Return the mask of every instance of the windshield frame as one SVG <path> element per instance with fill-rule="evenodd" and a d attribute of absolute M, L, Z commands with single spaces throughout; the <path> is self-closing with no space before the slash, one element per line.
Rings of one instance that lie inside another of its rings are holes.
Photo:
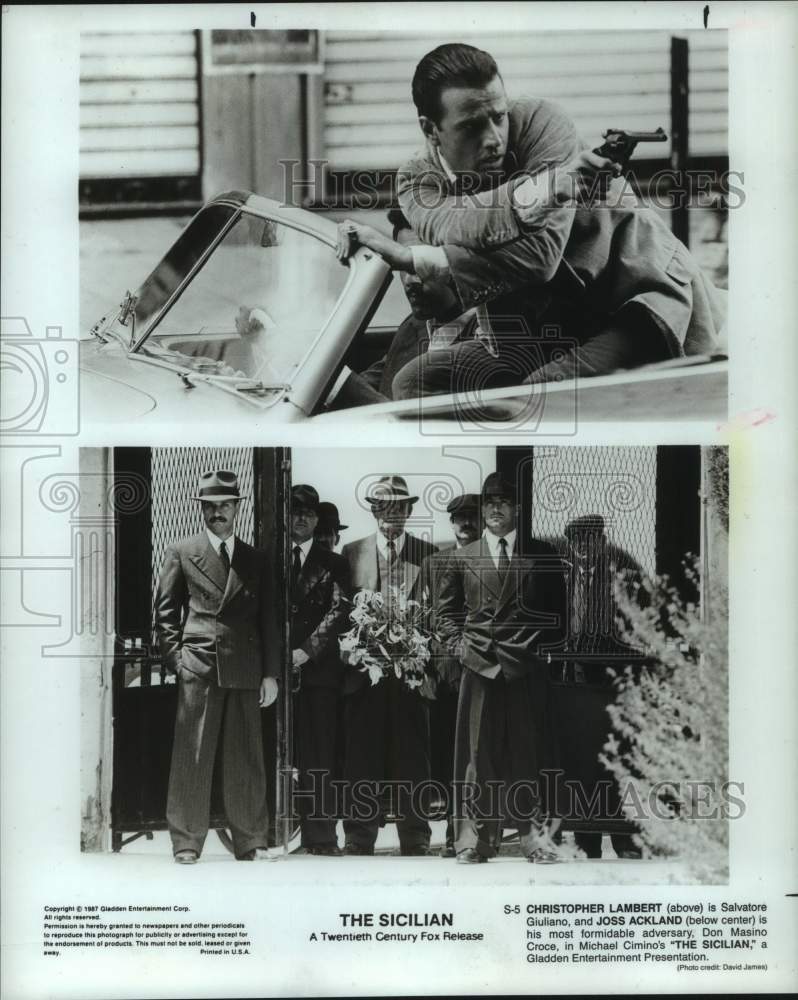
<path fill-rule="evenodd" d="M 290 380 L 279 386 L 264 386 L 260 395 L 253 391 L 256 380 L 192 371 L 149 356 L 141 349 L 188 287 L 230 230 L 244 214 L 286 226 L 322 243 L 334 254 L 337 242 L 337 226 L 332 220 L 297 207 L 283 205 L 257 195 L 236 193 L 221 196 L 206 204 L 200 212 L 220 203 L 232 207 L 229 218 L 182 277 L 174 290 L 157 310 L 147 328 L 126 351 L 130 360 L 158 366 L 176 372 L 190 381 L 207 383 L 263 408 L 272 407 L 280 398 L 292 403 L 308 417 L 317 409 L 333 368 L 339 370 L 348 347 L 378 306 L 392 277 L 390 269 L 380 256 L 361 248 L 340 266 L 347 266 L 347 277 L 339 296 L 313 339 L 298 352 Z M 138 292 L 155 271 L 139 287 Z"/>
<path fill-rule="evenodd" d="M 172 308 L 177 303 L 196 276 L 204 267 L 208 260 L 242 216 L 246 215 L 266 221 L 272 221 L 318 240 L 335 251 L 336 239 L 317 225 L 310 225 L 305 219 L 287 217 L 286 212 L 258 210 L 256 205 L 251 204 L 255 196 L 250 196 L 245 202 L 236 204 L 222 196 L 205 205 L 190 222 L 189 226 L 204 212 L 213 206 L 221 204 L 230 206 L 233 210 L 224 224 L 179 281 L 177 286 L 158 310 L 154 314 L 146 329 L 128 348 L 130 353 L 139 354 L 142 347 L 166 317 Z M 332 315 L 336 312 L 351 283 L 357 267 L 357 256 L 346 261 L 344 266 L 348 266 L 349 274 L 342 290 L 325 321 L 320 328 L 320 332 L 326 328 Z M 157 266 L 139 287 L 136 293 L 137 299 L 143 286 L 151 278 L 167 255 L 168 250 Z M 266 199 L 256 199 L 265 203 Z M 318 221 L 311 216 L 313 222 Z"/>

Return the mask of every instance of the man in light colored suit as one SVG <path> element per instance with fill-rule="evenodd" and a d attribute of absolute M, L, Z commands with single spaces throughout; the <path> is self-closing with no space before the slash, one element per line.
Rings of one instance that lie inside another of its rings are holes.
<path fill-rule="evenodd" d="M 412 787 L 430 779 L 429 722 L 427 702 L 416 690 L 411 690 L 391 672 L 374 686 L 365 674 L 350 666 L 344 676 L 345 750 L 345 777 L 350 789 L 361 781 L 379 784 L 387 780 L 410 782 Z M 377 528 L 375 533 L 346 545 L 342 553 L 350 564 L 352 591 L 367 590 L 382 592 L 388 600 L 392 591 L 403 588 L 408 598 L 422 599 L 421 565 L 436 550 L 435 546 L 405 531 L 405 524 L 418 497 L 410 495 L 404 477 L 388 474 L 380 479 L 368 497 Z M 400 792 L 396 799 L 398 831 L 402 855 L 425 855 L 429 844 L 430 830 L 428 822 L 413 809 L 410 794 Z M 352 811 L 344 823 L 346 855 L 372 855 L 379 828 L 379 816 L 373 815 L 370 802 L 363 812 Z"/>
<path fill-rule="evenodd" d="M 411 86 L 426 147 L 397 172 L 397 201 L 421 243 L 406 246 L 363 224 L 343 223 L 347 243 L 340 256 L 362 244 L 381 254 L 393 269 L 415 275 L 423 282 L 446 282 L 457 294 L 463 319 L 470 315 L 459 336 L 445 348 L 420 354 L 396 374 L 391 388 L 394 400 L 444 392 L 480 391 L 490 387 L 595 376 L 672 358 L 716 353 L 725 313 L 725 298 L 708 280 L 693 257 L 652 208 L 629 202 L 627 186 L 611 186 L 606 200 L 584 198 L 583 183 L 593 184 L 597 175 L 618 176 L 620 166 L 586 148 L 569 117 L 551 101 L 524 97 L 509 102 L 497 64 L 487 52 L 455 42 L 438 47 L 421 58 Z M 568 338 L 546 338 L 546 327 L 562 326 Z"/>
<path fill-rule="evenodd" d="M 453 553 L 438 588 L 437 621 L 440 632 L 464 667 L 459 699 L 455 751 L 455 782 L 474 790 L 455 803 L 455 829 L 457 860 L 463 863 L 482 863 L 494 856 L 503 818 L 518 829 L 522 851 L 531 862 L 549 862 L 558 860 L 545 834 L 540 773 L 548 761 L 551 746 L 548 666 L 550 650 L 560 645 L 565 618 L 564 565 L 552 547 L 532 539 L 519 545 L 515 488 L 494 473 L 486 478 L 482 491 L 482 512 L 486 530 L 481 539 Z"/>
<path fill-rule="evenodd" d="M 164 663 L 178 677 L 178 702 L 168 795 L 167 818 L 176 862 L 190 865 L 199 859 L 208 830 L 212 775 L 220 732 L 223 743 L 223 785 L 225 809 L 237 860 L 268 859 L 268 816 L 260 709 L 273 703 L 278 693 L 279 653 L 276 638 L 262 633 L 275 594 L 265 556 L 233 534 L 241 495 L 235 473 L 220 470 L 204 473 L 195 499 L 201 502 L 205 531 L 168 547 L 155 598 L 155 626 Z"/>

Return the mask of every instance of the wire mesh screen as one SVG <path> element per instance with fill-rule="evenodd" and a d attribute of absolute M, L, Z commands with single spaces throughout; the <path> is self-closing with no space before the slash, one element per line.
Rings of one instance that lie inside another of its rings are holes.
<path fill-rule="evenodd" d="M 537 447 L 534 452 L 533 475 L 532 534 L 561 546 L 565 538 L 566 527 L 577 518 L 601 517 L 608 542 L 628 553 L 647 574 L 654 574 L 656 563 L 656 447 L 600 447 Z"/>
<path fill-rule="evenodd" d="M 246 497 L 240 506 L 236 524 L 236 534 L 250 544 L 254 544 L 253 461 L 253 450 L 244 448 L 152 448 L 151 492 L 152 514 L 152 593 L 153 601 L 166 547 L 172 543 L 202 531 L 204 527 L 199 502 L 190 498 L 196 494 L 200 476 L 205 472 L 213 469 L 234 471 L 238 476 L 240 492 Z"/>

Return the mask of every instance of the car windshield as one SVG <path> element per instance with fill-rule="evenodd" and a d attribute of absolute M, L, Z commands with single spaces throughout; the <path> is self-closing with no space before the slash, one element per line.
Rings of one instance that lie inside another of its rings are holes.
<path fill-rule="evenodd" d="M 255 381 L 267 386 L 287 385 L 329 317 L 350 276 L 347 268 L 338 263 L 332 248 L 318 239 L 291 227 L 244 212 L 230 225 L 230 209 L 209 221 L 211 239 L 227 225 L 231 227 L 178 298 L 163 314 L 137 348 L 145 356 L 203 374 Z M 170 264 L 171 251 L 141 290 L 136 305 L 137 337 L 155 311 L 149 299 L 161 299 L 160 308 L 180 281 L 175 275 L 185 268 L 184 254 Z"/>

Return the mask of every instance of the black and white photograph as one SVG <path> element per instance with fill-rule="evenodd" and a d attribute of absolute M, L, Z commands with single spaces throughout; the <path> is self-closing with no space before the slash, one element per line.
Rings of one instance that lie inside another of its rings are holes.
<path fill-rule="evenodd" d="M 796 182 L 797 5 L 793 3 L 432 3 L 3 5 L 2 282 L 0 286 L 0 637 L 2 996 L 13 1000 L 171 1000 L 246 997 L 715 994 L 796 992 L 798 924 L 795 558 Z"/>
<path fill-rule="evenodd" d="M 107 853 L 153 877 L 166 862 L 277 860 L 320 868 L 317 878 L 346 878 L 411 857 L 431 879 L 455 879 L 451 866 L 496 863 L 480 878 L 525 880 L 515 862 L 535 863 L 535 880 L 553 884 L 647 884 L 728 880 L 728 824 L 745 806 L 728 772 L 727 647 L 728 450 L 688 446 L 480 447 L 442 455 L 440 449 L 191 449 L 153 448 L 89 449 L 82 454 L 80 481 L 92 484 L 79 506 L 96 512 L 91 533 L 114 544 L 88 565 L 113 568 L 103 587 L 117 616 L 88 637 L 92 667 L 84 675 L 82 850 Z M 85 579 L 80 588 L 91 594 L 99 582 Z"/>
<path fill-rule="evenodd" d="M 411 421 L 432 432 L 442 424 L 530 431 L 551 423 L 567 434 L 578 420 L 724 420 L 727 413 L 728 216 L 745 197 L 728 151 L 728 43 L 726 31 L 548 32 L 507 29 L 488 33 L 285 31 L 87 32 L 81 35 L 79 196 L 82 414 L 87 422 L 207 421 L 210 414 L 237 423 Z"/>

